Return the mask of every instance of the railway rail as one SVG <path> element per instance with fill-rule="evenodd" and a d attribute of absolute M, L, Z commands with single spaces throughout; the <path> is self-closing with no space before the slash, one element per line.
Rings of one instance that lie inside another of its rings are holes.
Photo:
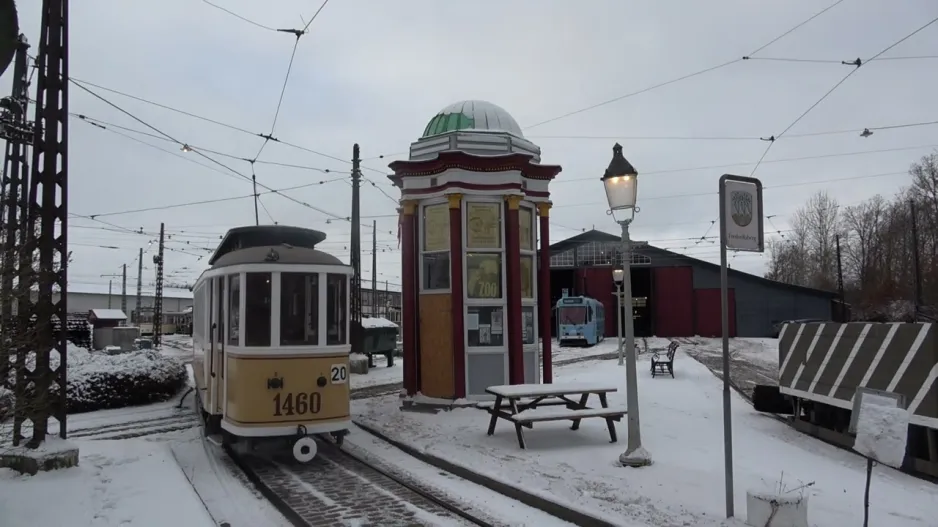
<path fill-rule="evenodd" d="M 328 439 L 317 438 L 318 454 L 312 461 L 304 464 L 297 463 L 287 454 L 249 454 L 226 448 L 228 455 L 247 477 L 281 512 L 294 525 L 300 527 L 313 527 L 330 525 L 358 525 L 393 526 L 446 525 L 500 527 L 506 525 L 492 520 L 484 514 L 382 464 L 338 447 Z"/>

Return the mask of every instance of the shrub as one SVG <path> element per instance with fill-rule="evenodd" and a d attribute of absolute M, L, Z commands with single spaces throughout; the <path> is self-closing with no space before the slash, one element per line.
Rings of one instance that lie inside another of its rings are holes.
<path fill-rule="evenodd" d="M 67 350 L 67 413 L 77 413 L 133 406 L 165 401 L 179 392 L 187 384 L 187 374 L 184 364 L 174 358 L 164 356 L 153 350 L 142 350 L 124 354 L 110 355 L 99 352 L 92 352 L 69 343 Z M 52 355 L 50 367 L 56 368 L 60 362 L 56 353 Z"/>

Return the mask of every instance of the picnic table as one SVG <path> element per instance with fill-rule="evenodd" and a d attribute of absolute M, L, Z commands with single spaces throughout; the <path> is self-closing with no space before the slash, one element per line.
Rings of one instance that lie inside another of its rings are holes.
<path fill-rule="evenodd" d="M 522 428 L 533 429 L 533 423 L 538 422 L 568 420 L 572 421 L 571 430 L 578 430 L 582 419 L 591 418 L 602 418 L 606 420 L 611 442 L 616 442 L 617 438 L 614 421 L 619 421 L 627 412 L 624 407 L 608 407 L 607 393 L 618 391 L 616 387 L 611 385 L 588 383 L 558 383 L 554 384 L 525 384 L 492 386 L 487 388 L 485 392 L 495 396 L 495 401 L 481 403 L 477 406 L 487 410 L 491 415 L 487 435 L 493 435 L 498 418 L 508 420 L 514 424 L 519 444 L 522 449 L 526 448 Z M 591 408 L 587 406 L 589 396 L 595 394 L 599 399 L 601 408 Z"/>

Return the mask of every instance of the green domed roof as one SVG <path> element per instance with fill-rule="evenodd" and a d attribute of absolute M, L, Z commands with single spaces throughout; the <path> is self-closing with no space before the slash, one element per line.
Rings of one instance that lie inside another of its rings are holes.
<path fill-rule="evenodd" d="M 448 106 L 431 119 L 424 131 L 422 138 L 459 130 L 478 130 L 502 132 L 509 133 L 518 137 L 524 137 L 521 128 L 511 115 L 504 109 L 492 103 L 476 100 L 456 102 Z"/>

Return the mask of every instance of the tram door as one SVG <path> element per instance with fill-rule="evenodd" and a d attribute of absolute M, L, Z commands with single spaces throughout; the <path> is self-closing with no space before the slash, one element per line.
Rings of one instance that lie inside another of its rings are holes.
<path fill-rule="evenodd" d="M 213 278 L 214 285 L 213 304 L 213 325 L 214 329 L 211 333 L 211 340 L 210 345 L 211 355 L 210 362 L 211 366 L 210 373 L 211 377 L 207 384 L 211 393 L 210 404 L 215 414 L 222 412 L 222 395 L 221 390 L 224 367 L 225 325 L 225 288 L 226 276 Z"/>

